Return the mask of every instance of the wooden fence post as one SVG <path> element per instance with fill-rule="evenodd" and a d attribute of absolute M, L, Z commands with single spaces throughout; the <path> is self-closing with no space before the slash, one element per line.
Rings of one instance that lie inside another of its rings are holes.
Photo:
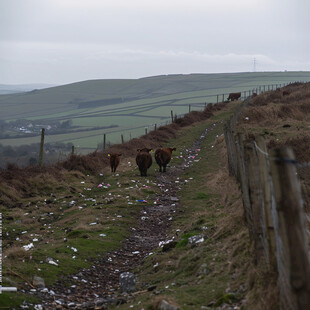
<path fill-rule="evenodd" d="M 106 134 L 104 134 L 103 139 L 103 150 L 107 149 L 106 148 Z"/>
<path fill-rule="evenodd" d="M 281 241 L 280 243 L 283 248 L 282 253 L 277 253 L 277 255 L 281 254 L 281 259 L 286 259 L 283 262 L 283 270 L 279 275 L 279 283 L 281 292 L 281 280 L 283 283 L 283 288 L 287 290 L 281 293 L 283 298 L 282 303 L 292 305 L 293 309 L 305 310 L 310 308 L 310 265 L 308 253 L 308 244 L 306 228 L 306 222 L 302 201 L 301 190 L 294 163 L 295 160 L 292 149 L 288 148 L 276 149 L 274 155 L 275 160 L 272 163 L 272 177 L 278 214 L 278 228 Z M 277 244 L 277 252 L 278 250 L 278 242 Z"/>
<path fill-rule="evenodd" d="M 155 124 L 154 129 L 156 132 L 157 128 L 157 124 Z"/>
<path fill-rule="evenodd" d="M 250 225 L 252 228 L 252 234 L 254 243 L 255 259 L 255 263 L 258 263 L 264 255 L 263 228 L 261 223 L 263 219 L 263 204 L 262 189 L 258 166 L 258 160 L 257 151 L 255 147 L 253 141 L 244 144 L 245 159 L 246 171 L 248 179 L 248 186 L 250 203 L 251 207 L 250 212 Z"/>
<path fill-rule="evenodd" d="M 241 186 L 242 198 L 244 213 L 244 218 L 250 232 L 250 236 L 252 237 L 252 234 L 250 230 L 249 225 L 251 221 L 251 217 L 250 210 L 251 210 L 249 193 L 248 186 L 248 177 L 246 173 L 245 167 L 244 154 L 244 140 L 245 142 L 244 134 L 239 133 L 238 132 L 236 145 L 237 149 L 238 166 L 240 183 Z"/>
<path fill-rule="evenodd" d="M 171 121 L 173 124 L 174 120 L 173 111 L 171 109 Z"/>
<path fill-rule="evenodd" d="M 271 268 L 276 270 L 276 244 L 274 227 L 272 215 L 272 201 L 271 188 L 270 169 L 270 165 L 265 140 L 263 136 L 257 136 L 256 139 L 257 145 L 259 149 L 258 154 L 258 158 L 260 177 L 262 184 L 263 199 L 264 211 L 264 223 L 266 243 L 265 256 L 268 261 Z"/>
<path fill-rule="evenodd" d="M 146 126 L 145 129 L 145 135 L 147 135 L 148 131 Z"/>
<path fill-rule="evenodd" d="M 217 104 L 219 101 L 218 102 L 219 95 L 217 95 L 217 96 Z"/>
<path fill-rule="evenodd" d="M 43 156 L 44 142 L 45 128 L 42 128 L 41 135 L 40 151 L 39 160 L 39 167 L 42 168 L 43 162 Z"/>
<path fill-rule="evenodd" d="M 124 144 L 124 138 L 122 133 L 121 136 L 121 143 Z"/>
<path fill-rule="evenodd" d="M 74 155 L 74 151 L 75 151 L 74 145 L 72 145 L 71 154 L 72 155 Z"/>
<path fill-rule="evenodd" d="M 224 93 L 222 96 L 222 102 L 224 102 Z"/>

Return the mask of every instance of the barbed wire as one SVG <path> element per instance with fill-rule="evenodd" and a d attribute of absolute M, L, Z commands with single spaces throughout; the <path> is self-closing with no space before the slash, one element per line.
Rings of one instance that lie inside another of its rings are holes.
<path fill-rule="evenodd" d="M 268 160 L 271 160 L 280 162 L 294 165 L 299 168 L 303 168 L 310 167 L 310 162 L 299 163 L 296 159 L 283 158 L 275 157 L 271 156 L 271 155 L 260 148 L 254 140 L 254 145 L 257 150 L 264 155 L 270 159 Z"/>

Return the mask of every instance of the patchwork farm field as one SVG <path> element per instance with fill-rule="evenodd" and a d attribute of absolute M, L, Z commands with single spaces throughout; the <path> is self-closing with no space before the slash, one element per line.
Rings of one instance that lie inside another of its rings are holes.
<path fill-rule="evenodd" d="M 70 121 L 70 126 L 63 129 L 61 133 L 46 129 L 46 141 L 50 143 L 72 143 L 78 153 L 84 153 L 102 146 L 104 133 L 106 134 L 107 142 L 113 144 L 121 142 L 121 134 L 125 141 L 131 138 L 140 136 L 147 131 L 154 129 L 155 124 L 158 126 L 167 124 L 171 119 L 171 111 L 178 116 L 185 114 L 190 110 L 202 110 L 206 104 L 226 100 L 228 93 L 237 91 L 246 92 L 264 90 L 264 85 L 273 85 L 274 88 L 281 84 L 298 81 L 310 81 L 310 72 L 261 72 L 259 73 L 201 74 L 158 76 L 132 80 L 98 80 L 86 81 L 22 93 L 0 96 L 0 122 L 7 124 L 21 119 L 28 127 L 34 126 L 48 128 L 50 124 L 57 122 L 60 124 Z M 39 143 L 40 137 L 38 127 L 36 135 L 29 128 L 28 133 L 21 133 L 18 128 L 3 131 L 0 142 L 4 146 L 18 146 Z"/>

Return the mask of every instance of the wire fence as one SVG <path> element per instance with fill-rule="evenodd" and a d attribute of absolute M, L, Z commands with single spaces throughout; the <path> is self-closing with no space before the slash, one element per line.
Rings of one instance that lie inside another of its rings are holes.
<path fill-rule="evenodd" d="M 298 309 L 310 309 L 310 268 L 307 223 L 308 218 L 304 210 L 300 184 L 296 167 L 308 167 L 310 163 L 298 163 L 295 158 L 293 152 L 290 148 L 283 148 L 275 150 L 272 154 L 268 154 L 265 139 L 261 136 L 256 136 L 255 141 L 246 139 L 244 135 L 236 132 L 236 125 L 244 107 L 249 103 L 251 99 L 247 99 L 225 126 L 224 136 L 227 147 L 229 173 L 236 178 L 240 185 L 246 222 L 254 248 L 254 257 L 257 264 L 261 262 L 266 263 L 269 268 L 277 273 L 280 294 L 279 298 L 280 308 L 293 310 Z"/>
<path fill-rule="evenodd" d="M 123 143 L 133 138 L 137 138 L 153 130 L 157 130 L 162 126 L 168 125 L 175 121 L 176 118 L 180 118 L 189 112 L 203 110 L 209 104 L 213 104 L 227 101 L 231 92 L 239 92 L 241 96 L 237 99 L 243 100 L 254 95 L 258 95 L 267 91 L 270 91 L 287 86 L 290 82 L 282 83 L 236 88 L 233 87 L 229 89 L 229 92 L 192 97 L 178 99 L 174 102 L 165 104 L 166 115 L 161 115 L 156 118 L 154 116 L 154 122 L 142 125 L 117 128 L 113 128 L 109 130 L 105 129 L 99 135 L 97 130 L 86 132 L 81 132 L 81 134 L 75 137 L 68 134 L 60 135 L 55 135 L 46 130 L 45 133 L 45 143 L 43 160 L 44 164 L 50 164 L 54 162 L 64 160 L 72 154 L 71 148 L 77 154 L 86 154 L 96 150 L 94 147 L 80 147 L 80 143 L 81 139 L 96 139 L 97 146 L 97 150 L 102 150 L 114 144 Z M 38 150 L 33 152 L 31 156 L 28 160 L 35 164 L 37 160 L 37 156 L 39 160 L 39 147 Z M 193 99 L 198 99 L 193 103 L 188 103 Z M 172 110 L 167 114 L 167 106 Z M 38 138 L 37 143 L 40 143 Z"/>

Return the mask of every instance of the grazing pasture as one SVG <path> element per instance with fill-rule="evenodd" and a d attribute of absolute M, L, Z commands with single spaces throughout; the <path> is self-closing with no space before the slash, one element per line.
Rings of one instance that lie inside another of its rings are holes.
<path fill-rule="evenodd" d="M 54 122 L 64 123 L 70 121 L 70 126 L 59 133 L 46 129 L 47 139 L 52 143 L 74 143 L 77 153 L 84 153 L 102 146 L 103 134 L 107 135 L 107 143 L 115 144 L 121 142 L 121 133 L 125 140 L 145 134 L 145 127 L 149 132 L 157 123 L 158 127 L 171 121 L 171 112 L 179 116 L 189 111 L 200 110 L 208 103 L 226 100 L 228 93 L 233 92 L 256 90 L 263 85 L 273 85 L 295 81 L 310 81 L 310 72 L 263 72 L 257 73 L 201 74 L 200 74 L 159 76 L 129 80 L 94 80 L 81 82 L 22 93 L 0 96 L 0 120 L 5 126 L 0 135 L 0 144 L 14 146 L 36 143 L 40 141 L 40 134 L 31 136 L 20 132 L 20 128 L 14 127 L 8 128 L 10 123 L 17 120 L 23 120 L 23 124 L 31 131 L 31 127 L 47 127 Z"/>

